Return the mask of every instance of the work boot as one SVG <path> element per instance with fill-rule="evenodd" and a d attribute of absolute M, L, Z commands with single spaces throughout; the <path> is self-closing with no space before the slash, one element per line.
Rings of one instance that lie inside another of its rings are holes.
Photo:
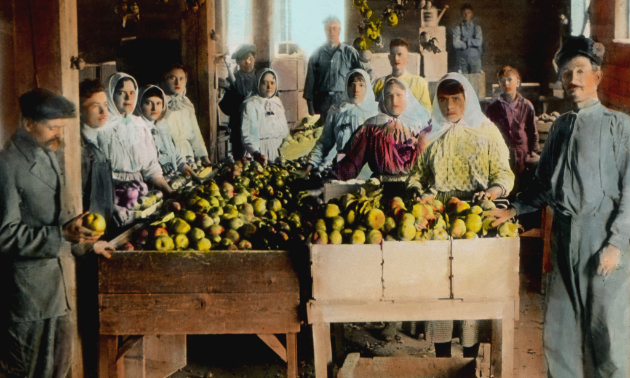
<path fill-rule="evenodd" d="M 396 335 L 397 335 L 396 322 L 387 322 L 385 328 L 381 331 L 381 335 L 382 339 L 389 342 L 394 340 Z"/>

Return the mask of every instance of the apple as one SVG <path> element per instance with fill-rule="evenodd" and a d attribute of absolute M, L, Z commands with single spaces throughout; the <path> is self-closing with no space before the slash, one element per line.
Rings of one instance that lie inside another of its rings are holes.
<path fill-rule="evenodd" d="M 170 236 L 162 234 L 158 236 L 155 240 L 155 247 L 157 251 L 167 252 L 173 249 L 174 245 L 173 241 Z"/>
<path fill-rule="evenodd" d="M 168 235 L 168 231 L 164 228 L 163 227 L 159 227 L 155 229 L 154 229 L 153 233 L 153 237 L 156 238 L 161 235 Z"/>
<path fill-rule="evenodd" d="M 95 213 L 89 213 L 84 219 L 84 226 L 89 229 L 95 232 L 100 233 L 104 233 L 106 226 L 106 222 L 103 216 L 99 214 Z"/>
<path fill-rule="evenodd" d="M 187 248 L 189 244 L 189 240 L 187 236 L 184 234 L 179 234 L 175 236 L 174 244 L 177 249 L 183 249 Z"/>

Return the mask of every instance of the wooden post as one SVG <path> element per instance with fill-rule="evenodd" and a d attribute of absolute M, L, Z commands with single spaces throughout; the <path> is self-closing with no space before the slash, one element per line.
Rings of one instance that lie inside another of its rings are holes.
<path fill-rule="evenodd" d="M 15 34 L 14 38 L 15 74 L 17 90 L 20 94 L 38 87 L 45 88 L 64 96 L 76 104 L 78 111 L 79 99 L 79 71 L 71 68 L 71 58 L 78 55 L 77 18 L 77 7 L 76 0 L 33 0 L 27 1 L 13 0 Z M 82 206 L 80 134 L 80 122 L 78 117 L 68 120 L 64 132 L 65 147 L 58 155 L 63 174 L 61 178 L 61 209 L 60 220 L 62 224 L 81 213 Z M 76 288 L 75 263 L 70 251 L 69 244 L 61 251 L 63 272 L 72 310 L 70 315 L 76 327 Z M 74 364 L 72 370 L 72 378 L 83 376 L 83 360 L 79 335 L 75 332 Z"/>
<path fill-rule="evenodd" d="M 195 12 L 187 11 L 182 21 L 182 57 L 183 63 L 190 67 L 192 71 L 191 76 L 188 81 L 189 96 L 195 105 L 198 121 L 208 152 L 210 161 L 216 162 L 217 156 L 217 88 L 215 81 L 215 65 L 214 61 L 215 51 L 215 41 L 210 38 L 210 34 L 215 28 L 215 0 L 209 0 Z"/>
<path fill-rule="evenodd" d="M 273 0 L 256 0 L 252 2 L 252 14 L 256 15 L 253 19 L 253 30 L 255 31 L 253 41 L 257 48 L 256 63 L 256 70 L 271 67 L 271 59 L 273 56 L 273 52 L 274 44 L 272 31 L 273 25 Z"/>

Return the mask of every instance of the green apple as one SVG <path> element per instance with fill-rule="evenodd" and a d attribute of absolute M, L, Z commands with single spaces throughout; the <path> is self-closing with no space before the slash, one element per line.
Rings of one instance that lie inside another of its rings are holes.
<path fill-rule="evenodd" d="M 157 251 L 167 252 L 173 249 L 174 245 L 173 241 L 170 236 L 163 234 L 158 236 L 155 240 L 154 244 Z"/>
<path fill-rule="evenodd" d="M 106 229 L 106 222 L 103 216 L 99 214 L 95 213 L 89 213 L 84 219 L 84 226 L 89 229 L 95 232 L 99 233 L 103 233 Z"/>
<path fill-rule="evenodd" d="M 188 247 L 189 245 L 189 240 L 187 236 L 183 234 L 179 234 L 175 236 L 174 244 L 177 249 L 184 249 Z"/>

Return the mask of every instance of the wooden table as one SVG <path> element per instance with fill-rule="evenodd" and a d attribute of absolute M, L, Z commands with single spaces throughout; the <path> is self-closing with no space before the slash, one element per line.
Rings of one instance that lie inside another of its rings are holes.
<path fill-rule="evenodd" d="M 315 359 L 315 370 L 317 378 L 330 376 L 332 368 L 332 349 L 330 335 L 330 324 L 348 322 L 487 319 L 493 319 L 491 370 L 494 377 L 513 377 L 514 319 L 518 320 L 519 293 L 519 239 L 486 239 L 416 242 L 385 242 L 381 245 L 313 245 L 311 249 L 313 296 L 307 307 L 308 321 L 312 325 Z"/>
<path fill-rule="evenodd" d="M 288 378 L 297 377 L 297 333 L 300 329 L 298 316 L 299 294 L 299 282 L 288 253 L 284 251 L 200 252 L 146 252 L 114 252 L 111 259 L 99 260 L 99 377 L 166 377 L 186 365 L 185 338 L 187 334 L 256 334 L 282 358 L 288 363 Z M 275 334 L 286 334 L 286 347 L 277 339 Z"/>

